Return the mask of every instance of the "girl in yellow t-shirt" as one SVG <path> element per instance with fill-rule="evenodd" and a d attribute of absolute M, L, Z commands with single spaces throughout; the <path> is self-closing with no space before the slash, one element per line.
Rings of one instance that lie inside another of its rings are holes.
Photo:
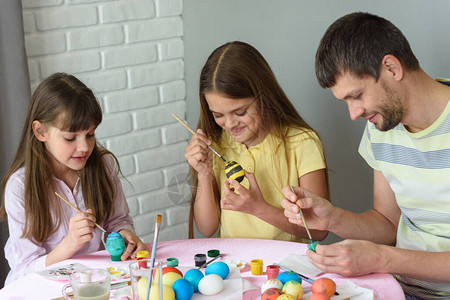
<path fill-rule="evenodd" d="M 260 53 L 251 45 L 241 42 L 231 42 L 218 47 L 208 58 L 201 72 L 200 79 L 200 103 L 201 109 L 197 131 L 186 148 L 185 156 L 189 162 L 194 179 L 194 188 L 192 193 L 189 237 L 193 238 L 193 218 L 199 232 L 207 237 L 212 237 L 219 228 L 218 237 L 256 238 L 299 241 L 306 242 L 307 234 L 304 227 L 292 225 L 284 215 L 281 200 L 283 199 L 282 188 L 287 185 L 300 186 L 326 198 L 328 198 L 326 164 L 320 139 L 313 129 L 302 119 L 279 85 L 269 65 Z M 227 178 L 224 171 L 226 163 L 213 154 L 208 146 L 211 146 L 229 161 L 234 160 L 244 168 L 246 177 L 241 183 Z M 317 241 L 325 239 L 327 231 L 311 230 L 312 238 Z"/>

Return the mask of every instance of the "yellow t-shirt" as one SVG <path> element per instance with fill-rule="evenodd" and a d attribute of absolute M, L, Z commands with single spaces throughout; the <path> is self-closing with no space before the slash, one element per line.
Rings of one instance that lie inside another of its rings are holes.
<path fill-rule="evenodd" d="M 239 163 L 246 171 L 254 174 L 266 202 L 277 208 L 281 208 L 281 201 L 284 197 L 282 193 L 282 188 L 288 185 L 298 186 L 298 178 L 312 171 L 326 168 L 323 152 L 322 145 L 316 134 L 311 131 L 307 132 L 292 128 L 288 128 L 285 133 L 286 139 L 286 148 L 281 139 L 270 134 L 259 144 L 247 149 L 245 145 L 234 141 L 227 132 L 223 132 L 221 140 L 218 144 L 211 145 L 229 161 L 233 160 Z M 228 210 L 222 210 L 219 234 L 221 238 L 252 238 L 307 242 L 306 239 L 298 238 L 288 232 L 283 231 L 252 215 L 240 212 Z M 224 169 L 226 163 L 214 155 L 213 166 L 221 198 L 223 194 L 222 187 L 227 178 Z M 241 184 L 248 188 L 248 181 L 245 177 Z"/>

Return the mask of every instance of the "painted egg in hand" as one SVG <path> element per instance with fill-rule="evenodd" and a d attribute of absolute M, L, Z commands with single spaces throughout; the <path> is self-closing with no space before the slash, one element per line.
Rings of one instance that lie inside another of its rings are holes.
<path fill-rule="evenodd" d="M 234 161 L 228 161 L 225 166 L 225 173 L 227 177 L 227 178 L 236 180 L 236 181 L 240 182 L 244 179 L 245 175 L 245 171 L 243 169 L 241 165 Z"/>

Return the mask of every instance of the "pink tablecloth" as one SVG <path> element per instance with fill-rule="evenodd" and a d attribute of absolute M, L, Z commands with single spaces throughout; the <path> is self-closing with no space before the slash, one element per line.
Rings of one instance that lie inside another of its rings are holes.
<path fill-rule="evenodd" d="M 202 253 L 206 254 L 208 250 L 215 249 L 219 250 L 223 259 L 237 259 L 246 262 L 246 267 L 241 272 L 241 277 L 257 287 L 261 286 L 267 278 L 266 274 L 260 275 L 251 275 L 250 262 L 254 258 L 263 259 L 265 269 L 267 265 L 281 261 L 291 253 L 304 254 L 306 250 L 306 244 L 279 241 L 247 239 L 195 239 L 193 240 L 182 240 L 159 242 L 156 253 L 156 259 L 165 263 L 167 258 L 174 257 L 178 259 L 180 266 L 194 266 L 194 254 Z M 12 283 L 0 290 L 0 299 L 18 300 L 23 299 L 49 299 L 61 296 L 61 288 L 67 282 L 50 280 L 35 274 L 30 274 Z M 375 290 L 379 299 L 404 299 L 403 291 L 394 278 L 388 274 L 371 274 L 369 275 L 350 278 L 355 284 Z M 60 266 L 76 262 L 92 268 L 116 266 L 126 268 L 130 262 L 112 262 L 107 251 L 105 250 L 61 262 L 50 267 Z M 335 274 L 320 275 L 339 280 L 345 279 Z M 306 291 L 309 286 L 306 282 Z M 148 249 L 151 250 L 151 244 Z"/>

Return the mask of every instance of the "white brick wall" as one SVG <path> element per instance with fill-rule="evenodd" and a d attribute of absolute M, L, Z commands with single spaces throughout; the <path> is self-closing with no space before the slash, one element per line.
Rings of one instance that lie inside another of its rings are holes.
<path fill-rule="evenodd" d="M 104 119 L 97 131 L 97 138 L 119 158 L 122 170 L 127 179 L 122 182 L 137 232 L 144 242 L 152 242 L 156 214 L 163 214 L 160 240 L 182 239 L 187 238 L 188 207 L 173 199 L 173 193 L 169 198 L 168 184 L 174 181 L 174 176 L 187 173 L 188 166 L 184 158 L 184 150 L 189 133 L 171 117 L 170 112 L 184 118 L 186 112 L 183 49 L 182 0 L 22 0 L 25 39 L 32 90 L 46 77 L 56 72 L 67 72 L 75 75 L 94 91 L 103 107 Z"/>

